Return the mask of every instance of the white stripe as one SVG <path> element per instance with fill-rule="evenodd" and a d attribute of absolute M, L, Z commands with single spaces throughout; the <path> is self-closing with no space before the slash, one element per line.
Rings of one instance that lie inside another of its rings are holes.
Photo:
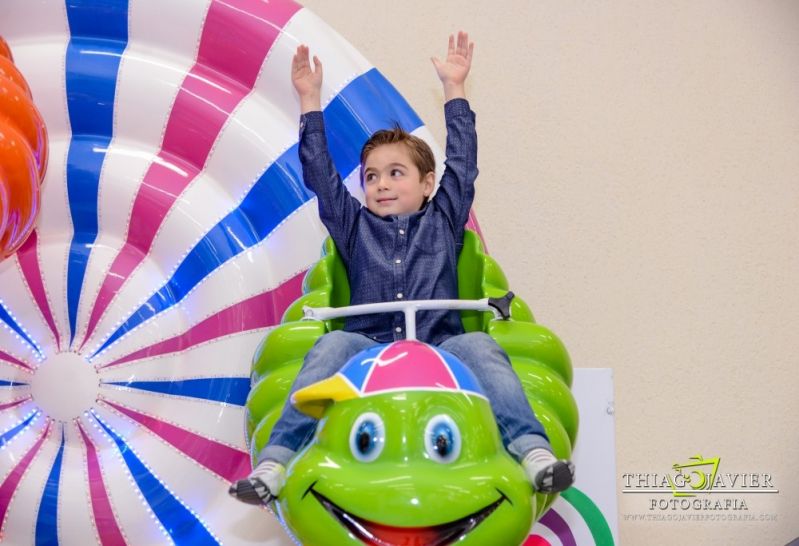
<path fill-rule="evenodd" d="M 27 284 L 24 279 L 17 255 L 6 260 L 4 264 L 0 265 L 0 284 L 3 288 L 0 299 L 7 310 L 14 314 L 16 321 L 26 332 L 29 337 L 45 352 L 55 346 L 55 339 L 38 306 L 33 299 Z"/>
<path fill-rule="evenodd" d="M 52 426 L 47 438 L 42 445 L 19 483 L 18 488 L 9 506 L 3 526 L 3 542 L 9 544 L 34 544 L 35 527 L 43 492 L 61 441 L 60 426 Z M 31 429 L 25 433 L 26 449 L 19 454 L 24 455 L 32 446 L 38 438 L 41 428 L 37 428 L 35 433 Z M 39 419 L 40 423 L 44 425 L 43 419 Z M 17 458 L 14 463 L 18 462 Z"/>
<path fill-rule="evenodd" d="M 160 525 L 138 489 L 114 441 L 95 423 L 93 418 L 80 418 L 84 429 L 95 445 L 100 463 L 105 489 L 108 495 L 119 526 L 128 544 L 172 544 L 171 539 L 165 536 Z M 126 427 L 128 434 L 123 433 L 122 437 L 128 437 L 131 427 Z M 101 409 L 98 413 L 105 419 L 106 413 Z"/>
<path fill-rule="evenodd" d="M 49 200 L 50 189 L 45 187 L 44 206 L 40 215 L 38 238 L 38 258 L 43 284 L 55 325 L 59 333 L 62 348 L 66 349 L 69 342 L 68 312 L 66 299 L 67 283 L 67 278 L 66 274 L 70 245 L 72 238 L 72 227 L 70 218 L 64 219 L 58 234 L 56 224 L 49 224 L 45 219 L 48 203 L 53 204 L 55 209 L 59 206 L 58 198 L 66 195 L 51 195 L 55 199 Z M 36 305 L 32 300 L 28 305 Z"/>
<path fill-rule="evenodd" d="M 179 304 L 154 317 L 117 342 L 97 359 L 95 363 L 104 363 L 150 345 L 156 340 L 167 339 L 184 332 L 191 326 L 235 302 L 241 301 L 267 290 L 273 289 L 305 269 L 319 258 L 321 244 L 326 234 L 316 219 L 315 202 L 307 203 L 293 214 L 269 237 L 256 246 L 240 254 L 217 269 Z M 108 317 L 101 322 L 96 338 L 112 331 L 113 322 L 126 318 L 132 309 L 136 309 L 146 300 L 133 298 L 133 291 L 126 290 Z"/>
<path fill-rule="evenodd" d="M 0 380 L 12 381 L 26 383 L 30 385 L 35 375 L 24 368 L 10 364 L 11 365 L 0 365 Z M 22 386 L 16 387 L 0 386 L 0 392 L 7 391 L 11 391 L 12 395 L 11 399 L 16 399 L 25 395 L 28 391 L 29 387 Z M 4 364 L 6 361 L 0 361 Z"/>
<path fill-rule="evenodd" d="M 205 437 L 242 450 L 246 450 L 245 431 L 245 408 L 238 406 L 186 397 L 179 397 L 127 388 L 107 385 L 100 388 L 100 395 L 112 402 L 118 403 L 131 409 L 158 418 Z M 131 423 L 127 426 L 145 429 L 143 425 L 126 418 Z"/>
<path fill-rule="evenodd" d="M 19 405 L 0 412 L 0 434 L 4 434 L 17 426 L 23 421 L 30 416 L 31 413 L 38 409 L 36 404 L 30 400 Z M 26 388 L 24 393 L 21 389 L 13 389 L 14 393 L 12 399 L 16 399 L 30 394 L 30 390 Z M 11 461 L 16 463 L 19 458 L 15 458 Z M 14 442 L 18 436 L 15 436 L 10 442 Z M 41 420 L 41 416 L 33 421 Z M 0 460 L 5 460 L 5 454 Z M 3 390 L 13 390 L 7 388 Z M 0 467 L 5 467 L 5 465 L 0 465 Z"/>
<path fill-rule="evenodd" d="M 128 10 L 129 45 L 133 45 L 135 51 L 156 60 L 180 58 L 195 59 L 202 29 L 211 0 L 172 0 L 168 2 L 153 2 L 149 0 L 130 0 Z M 145 86 L 142 91 L 146 92 Z"/>
<path fill-rule="evenodd" d="M 278 41 L 265 62 L 256 87 L 256 94 L 265 96 L 278 110 L 286 113 L 289 120 L 296 125 L 300 112 L 298 98 L 291 82 L 290 73 L 291 61 L 298 45 L 308 44 L 311 56 L 318 55 L 323 65 L 323 86 L 321 91 L 323 108 L 351 81 L 372 68 L 371 64 L 350 44 L 334 31 L 314 13 L 306 9 L 300 9 L 286 24 Z"/>
<path fill-rule="evenodd" d="M 4 321 L 0 320 L 0 349 L 22 361 L 30 364 L 35 365 L 39 357 L 34 348 Z M 12 308 L 11 313 L 15 312 Z"/>
<path fill-rule="evenodd" d="M 266 534 L 260 535 L 248 526 L 252 525 L 263 533 L 268 533 L 271 526 L 255 520 L 259 519 L 270 520 L 262 510 L 250 508 L 231 498 L 227 493 L 228 483 L 213 473 L 178 451 L 155 435 L 142 430 L 137 432 L 131 439 L 130 445 L 138 456 L 174 495 L 195 512 L 213 534 L 219 538 L 225 537 L 224 544 L 233 544 L 230 538 L 236 537 L 243 541 L 237 544 L 261 544 Z M 108 417 L 108 423 L 113 425 L 127 419 L 109 410 L 102 414 Z M 243 525 L 247 526 L 247 533 L 236 532 Z M 250 520 L 245 524 L 240 521 L 245 516 Z"/>
<path fill-rule="evenodd" d="M 58 516 L 59 522 L 58 534 L 59 542 L 66 545 L 93 544 L 97 542 L 97 534 L 93 521 L 88 484 L 88 474 L 85 445 L 79 432 L 74 423 L 70 423 L 65 429 L 65 447 L 63 456 L 59 490 Z"/>
<path fill-rule="evenodd" d="M 31 395 L 30 387 L 23 387 L 18 389 L 4 389 L 0 390 L 0 404 L 4 405 L 10 403 L 17 402 Z M 9 410 L 10 408 L 0 412 L 0 416 L 5 415 Z M 4 430 L 2 426 L 0 426 L 0 430 Z"/>
<path fill-rule="evenodd" d="M 70 133 L 66 102 L 64 65 L 66 50 L 70 36 L 64 2 L 54 2 L 48 7 L 43 6 L 41 2 L 31 2 L 27 0 L 4 0 L 2 8 L 3 15 L 0 19 L 0 34 L 8 41 L 16 65 L 29 85 L 35 105 L 44 119 L 50 140 L 55 137 L 60 138 Z"/>
<path fill-rule="evenodd" d="M 102 381 L 127 381 L 134 377 L 136 381 L 153 380 L 160 377 L 172 380 L 207 377 L 226 376 L 248 377 L 250 373 L 250 362 L 255 351 L 269 329 L 258 329 L 233 334 L 192 346 L 181 351 L 133 361 L 98 370 Z"/>
<path fill-rule="evenodd" d="M 10 44 L 16 61 L 16 42 L 20 41 L 38 43 L 45 41 L 45 37 L 69 35 L 68 28 L 66 24 L 66 10 L 64 2 L 50 0 L 49 5 L 45 2 L 31 2 L 27 0 L 3 0 L 2 18 L 0 18 L 0 33 Z"/>

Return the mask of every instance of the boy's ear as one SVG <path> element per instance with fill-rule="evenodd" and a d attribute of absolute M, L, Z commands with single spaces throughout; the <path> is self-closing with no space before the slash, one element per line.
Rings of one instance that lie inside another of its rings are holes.
<path fill-rule="evenodd" d="M 435 186 L 435 173 L 431 171 L 426 174 L 422 179 L 422 183 L 424 187 L 423 189 L 423 193 L 425 197 L 429 197 L 432 193 Z"/>

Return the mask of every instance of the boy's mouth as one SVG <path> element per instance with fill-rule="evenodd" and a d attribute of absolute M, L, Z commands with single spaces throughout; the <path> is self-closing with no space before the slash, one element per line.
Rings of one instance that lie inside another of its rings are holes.
<path fill-rule="evenodd" d="M 378 198 L 377 201 L 378 204 L 387 204 L 391 202 L 396 201 L 397 198 L 396 197 L 392 197 L 390 198 Z"/>

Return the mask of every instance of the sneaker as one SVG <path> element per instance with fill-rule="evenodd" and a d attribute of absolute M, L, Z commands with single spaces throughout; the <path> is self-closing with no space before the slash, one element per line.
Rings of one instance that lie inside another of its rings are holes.
<path fill-rule="evenodd" d="M 256 505 L 266 505 L 276 499 L 285 481 L 285 466 L 273 460 L 265 460 L 258 464 L 248 477 L 233 483 L 229 489 L 229 494 L 238 500 L 247 504 Z"/>
<path fill-rule="evenodd" d="M 557 460 L 550 450 L 542 448 L 536 448 L 527 453 L 521 463 L 529 480 L 536 492 L 548 494 L 560 492 L 573 485 L 575 468 L 572 462 L 565 460 Z"/>
<path fill-rule="evenodd" d="M 276 499 L 276 496 L 271 493 L 267 485 L 261 479 L 257 478 L 247 478 L 239 480 L 231 485 L 228 492 L 231 496 L 244 503 L 252 505 L 266 505 Z"/>
<path fill-rule="evenodd" d="M 541 493 L 548 494 L 562 492 L 571 486 L 574 482 L 575 469 L 572 461 L 558 460 L 539 471 L 535 476 L 533 485 L 535 490 Z"/>

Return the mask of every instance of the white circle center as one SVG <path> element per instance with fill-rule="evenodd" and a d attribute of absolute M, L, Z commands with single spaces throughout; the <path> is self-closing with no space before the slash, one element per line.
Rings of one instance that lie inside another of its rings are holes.
<path fill-rule="evenodd" d="M 68 421 L 78 417 L 95 403 L 99 390 L 99 376 L 94 367 L 83 357 L 77 354 L 69 352 L 65 352 L 48 357 L 37 369 L 31 382 L 31 391 L 34 400 L 44 413 L 57 420 Z"/>

